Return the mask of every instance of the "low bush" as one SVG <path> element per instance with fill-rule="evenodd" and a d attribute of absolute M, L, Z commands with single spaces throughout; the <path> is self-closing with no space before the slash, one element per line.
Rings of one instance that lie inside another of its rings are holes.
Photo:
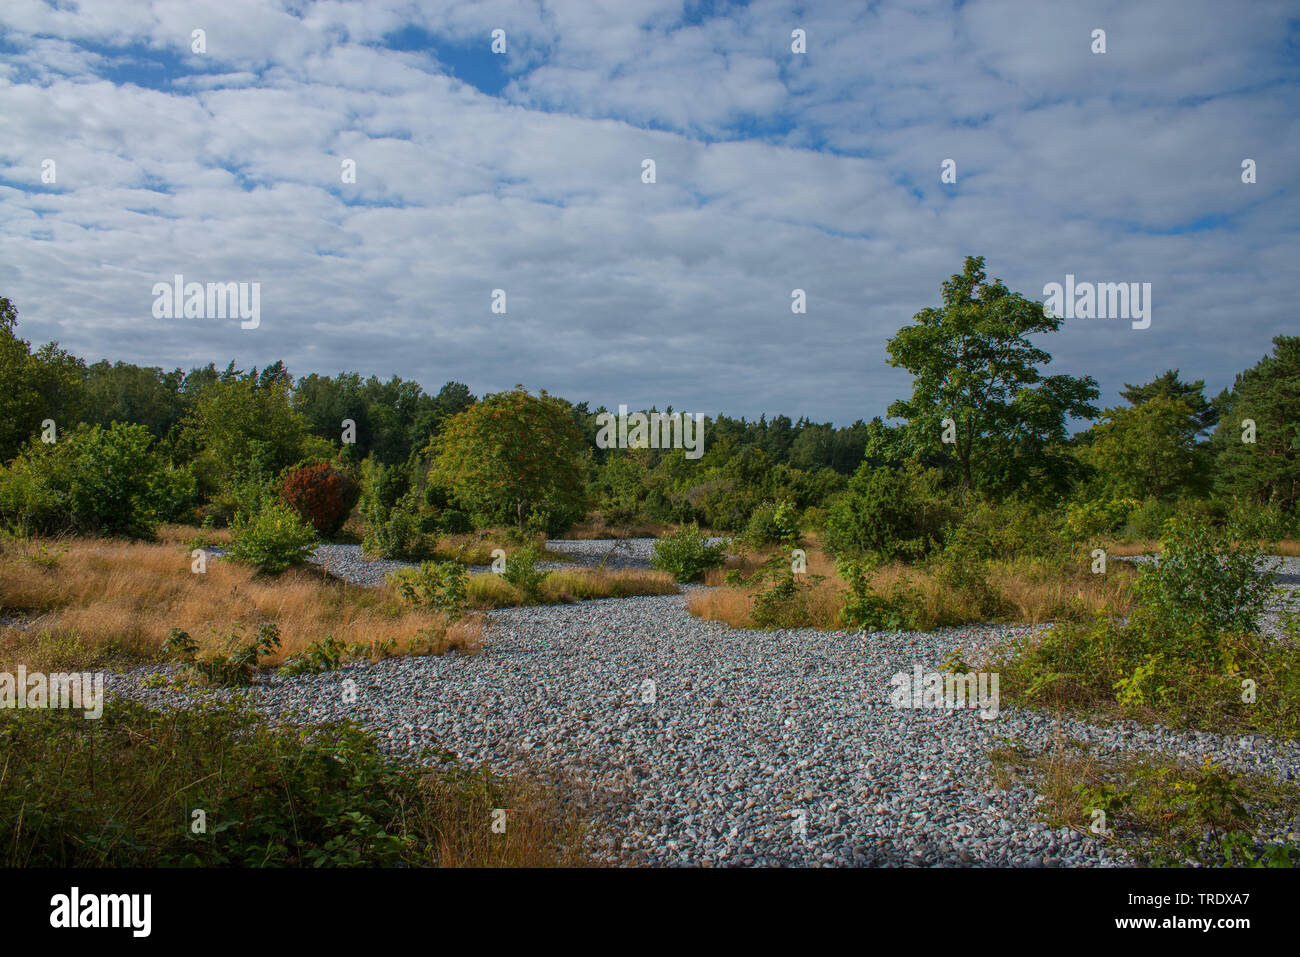
<path fill-rule="evenodd" d="M 655 544 L 652 564 L 654 568 L 669 572 L 678 582 L 689 582 L 697 580 L 709 569 L 720 567 L 725 561 L 725 547 L 720 544 L 710 545 L 696 523 L 692 523 L 660 539 Z"/>
<path fill-rule="evenodd" d="M 360 493 L 359 485 L 346 473 L 326 463 L 317 463 L 290 471 L 285 477 L 280 490 L 284 500 L 298 512 L 302 518 L 311 524 L 319 535 L 328 537 L 338 532 L 357 503 Z"/>
<path fill-rule="evenodd" d="M 72 532 L 151 538 L 159 522 L 183 518 L 194 502 L 195 483 L 191 470 L 172 468 L 153 446 L 153 438 L 144 426 L 114 423 L 108 428 L 80 426 L 50 445 L 35 439 L 10 465 L 0 468 L 0 523 L 24 534 Z"/>
<path fill-rule="evenodd" d="M 941 544 L 940 533 L 944 512 L 928 488 L 923 487 L 923 475 L 913 470 L 874 468 L 865 461 L 850 481 L 847 493 L 835 502 L 826 521 L 825 545 L 834 556 L 848 558 L 869 555 L 885 560 L 898 559 L 909 560 L 923 557 Z"/>
<path fill-rule="evenodd" d="M 313 528 L 302 521 L 296 511 L 283 503 L 269 502 L 253 517 L 236 516 L 232 529 L 232 542 L 229 553 L 232 558 L 255 567 L 262 573 L 276 575 L 295 565 L 305 562 L 317 544 L 318 538 Z"/>
<path fill-rule="evenodd" d="M 420 756 L 425 766 L 384 755 L 377 737 L 349 723 L 329 723 L 300 729 L 271 723 L 236 705 L 209 704 L 160 712 L 121 698 L 95 722 L 67 709 L 0 710 L 0 768 L 5 768 L 5 784 L 0 789 L 0 866 L 55 868 L 108 867 L 272 867 L 551 866 L 586 863 L 582 855 L 584 823 L 572 804 L 555 791 L 486 771 L 462 769 L 451 754 L 430 751 Z M 497 808 L 508 808 L 509 825 L 503 834 L 488 827 Z M 196 833 L 190 826 L 196 809 L 204 810 L 206 830 Z"/>
<path fill-rule="evenodd" d="M 251 684 L 261 669 L 261 659 L 278 652 L 281 644 L 279 628 L 270 622 L 261 626 L 251 640 L 235 632 L 227 638 L 223 650 L 204 655 L 198 655 L 198 646 L 188 633 L 174 628 L 163 648 L 164 654 L 176 661 L 203 683 L 216 686 L 246 686 Z"/>
<path fill-rule="evenodd" d="M 502 575 L 504 580 L 521 591 L 528 600 L 536 600 L 540 593 L 541 584 L 547 573 L 537 567 L 543 551 L 534 544 L 530 543 L 513 549 L 507 556 L 505 569 Z"/>
<path fill-rule="evenodd" d="M 468 574 L 465 565 L 455 561 L 435 562 L 425 561 L 417 568 L 402 569 L 390 575 L 390 581 L 403 597 L 416 606 L 432 608 L 442 612 L 454 620 L 463 616 L 468 597 Z"/>

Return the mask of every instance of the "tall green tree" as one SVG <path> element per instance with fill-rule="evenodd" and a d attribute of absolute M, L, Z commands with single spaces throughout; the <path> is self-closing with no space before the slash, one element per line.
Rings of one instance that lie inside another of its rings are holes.
<path fill-rule="evenodd" d="M 1262 504 L 1276 503 L 1289 513 L 1294 513 L 1300 500 L 1300 336 L 1278 336 L 1273 339 L 1274 351 L 1255 366 L 1239 374 L 1228 397 L 1227 408 L 1212 438 L 1212 447 L 1216 451 L 1215 484 L 1225 494 Z"/>
<path fill-rule="evenodd" d="M 941 306 L 922 310 L 886 344 L 892 366 L 904 368 L 915 376 L 911 398 L 892 403 L 888 415 L 906 420 L 906 439 L 915 457 L 943 464 L 956 473 L 961 486 L 1003 493 L 1028 486 L 1039 491 L 1062 491 L 1072 477 L 1076 461 L 1065 451 L 1068 418 L 1095 418 L 1098 410 L 1090 403 L 1100 394 L 1092 377 L 1045 376 L 1040 369 L 1052 360 L 1050 354 L 1028 340 L 1033 335 L 1059 330 L 1061 320 L 1046 313 L 1040 303 L 1010 291 L 1000 280 L 986 281 L 983 257 L 966 257 L 964 270 L 943 284 Z"/>
<path fill-rule="evenodd" d="M 0 461 L 7 461 L 15 456 L 31 436 L 39 433 L 43 419 L 53 419 L 58 430 L 70 430 L 82 415 L 85 403 L 82 382 L 84 363 L 50 342 L 33 352 L 29 343 L 16 335 L 18 311 L 9 299 L 0 297 Z"/>
<path fill-rule="evenodd" d="M 542 393 L 536 397 L 519 387 L 512 391 L 493 394 L 451 419 L 433 445 L 437 452 L 431 481 L 450 488 L 454 499 L 467 510 L 493 521 L 514 521 L 521 527 L 536 512 L 547 511 L 556 527 L 579 519 L 584 508 L 587 450 L 580 431 L 566 403 Z"/>

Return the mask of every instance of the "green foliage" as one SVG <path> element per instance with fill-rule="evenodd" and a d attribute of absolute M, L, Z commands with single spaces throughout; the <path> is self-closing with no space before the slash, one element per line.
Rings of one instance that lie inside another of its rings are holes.
<path fill-rule="evenodd" d="M 223 649 L 205 656 L 198 656 L 198 644 L 182 629 L 173 629 L 163 648 L 164 655 L 173 659 L 204 683 L 215 686 L 234 687 L 251 685 L 260 670 L 260 659 L 275 653 L 281 645 L 279 630 L 275 624 L 267 623 L 260 626 L 255 636 L 250 640 L 235 632 L 226 638 Z"/>
<path fill-rule="evenodd" d="M 1256 539 L 1257 528 L 1237 526 L 1221 531 L 1195 516 L 1178 516 L 1168 523 L 1160 559 L 1144 569 L 1138 584 L 1139 599 L 1151 617 L 1150 626 L 1160 631 L 1168 641 L 1187 638 L 1209 648 L 1223 631 L 1249 632 L 1255 630 L 1257 621 L 1273 592 L 1273 577 L 1278 564 L 1264 555 Z"/>
<path fill-rule="evenodd" d="M 580 431 L 565 404 L 543 393 L 536 397 L 521 389 L 494 394 L 450 419 L 435 444 L 437 456 L 432 480 L 451 488 L 457 504 L 466 511 L 479 513 L 495 521 L 523 526 L 532 513 L 546 510 L 557 527 L 566 527 L 584 514 L 587 452 Z"/>
<path fill-rule="evenodd" d="M 1216 453 L 1216 485 L 1227 497 L 1248 500 L 1258 504 L 1275 502 L 1289 514 L 1295 514 L 1300 497 L 1300 336 L 1276 336 L 1273 354 L 1265 357 L 1255 366 L 1237 376 L 1230 396 L 1225 396 L 1226 409 L 1213 437 L 1212 446 Z M 1248 418 L 1255 423 L 1255 439 L 1253 443 L 1243 441 L 1243 424 Z"/>
<path fill-rule="evenodd" d="M 1144 504 L 1133 498 L 1117 499 L 1094 499 L 1075 502 L 1068 506 L 1065 517 L 1064 530 L 1071 540 L 1078 543 L 1088 543 L 1098 536 L 1120 532 Z"/>
<path fill-rule="evenodd" d="M 232 526 L 232 543 L 229 554 L 236 560 L 249 564 L 266 574 L 279 574 L 292 566 L 306 561 L 318 543 L 318 538 L 313 528 L 301 520 L 297 512 L 286 504 L 273 501 L 266 504 L 253 517 L 237 516 Z"/>
<path fill-rule="evenodd" d="M 434 608 L 454 619 L 460 618 L 464 613 L 468 597 L 468 572 L 464 565 L 456 561 L 434 562 L 425 561 L 417 568 L 400 569 L 390 577 L 393 584 L 404 597 L 415 605 Z"/>
<path fill-rule="evenodd" d="M 1030 341 L 1031 336 L 1058 330 L 1062 321 L 1045 313 L 1042 304 L 1011 291 L 999 281 L 985 282 L 984 257 L 967 257 L 963 271 L 943 284 L 942 307 L 924 309 L 887 344 L 891 366 L 904 368 L 915 376 L 911 398 L 891 404 L 888 415 L 907 419 L 906 442 L 915 456 L 951 467 L 964 487 L 1003 493 L 1023 488 L 1041 494 L 1063 490 L 1075 471 L 1073 460 L 1065 451 L 1067 418 L 1096 416 L 1090 401 L 1099 395 L 1092 377 L 1044 376 L 1039 369 L 1050 361 L 1051 355 Z M 955 423 L 954 442 L 944 443 L 944 418 Z"/>
<path fill-rule="evenodd" d="M 817 584 L 823 580 L 823 576 L 802 574 L 796 575 L 790 568 L 785 556 L 777 555 L 764 576 L 762 585 L 755 595 L 751 614 L 754 624 L 761 628 L 800 628 L 809 626 L 811 596 Z"/>
<path fill-rule="evenodd" d="M 450 754 L 421 755 L 436 771 L 386 755 L 376 737 L 349 723 L 330 723 L 303 728 L 274 724 L 232 703 L 159 711 L 122 698 L 98 720 L 86 721 L 76 712 L 60 710 L 0 710 L 0 767 L 7 768 L 6 785 L 0 789 L 0 866 L 53 868 L 110 867 L 403 867 L 439 865 L 448 849 L 477 846 L 493 808 L 521 806 L 519 787 L 490 773 L 460 769 Z M 560 836 L 572 840 L 574 831 L 548 826 L 544 846 L 530 851 L 533 863 L 558 863 L 564 857 Z M 507 864 L 503 842 L 487 842 L 472 863 Z M 206 833 L 193 832 L 193 810 L 205 811 Z"/>
<path fill-rule="evenodd" d="M 153 440 L 142 426 L 115 424 L 107 429 L 79 427 L 50 445 L 35 439 L 7 468 L 0 469 L 0 521 L 19 530 L 55 533 L 63 530 L 150 538 L 159 521 L 176 517 L 189 505 L 194 487 L 193 475 L 186 469 L 174 469 L 152 448 Z"/>
<path fill-rule="evenodd" d="M 1183 515 L 1169 524 L 1160 563 L 1145 567 L 1137 584 L 1137 607 L 1126 622 L 1100 619 L 1090 624 L 1063 624 L 1048 629 L 1039 638 L 1011 649 L 999 666 L 1007 693 L 1023 702 L 1108 706 L 1123 712 L 1148 716 L 1154 711 L 1163 721 L 1221 731 L 1227 728 L 1254 729 L 1289 738 L 1300 734 L 1300 645 L 1261 635 L 1256 620 L 1270 597 L 1272 577 L 1250 530 L 1217 532 L 1205 519 Z"/>
<path fill-rule="evenodd" d="M 273 378 L 266 383 L 250 378 L 231 378 L 210 384 L 201 391 L 193 408 L 182 422 L 178 449 L 195 461 L 206 493 L 228 485 L 237 470 L 259 470 L 269 478 L 302 460 L 310 447 L 304 421 L 291 407 L 288 381 Z M 325 456 L 332 455 L 332 449 L 325 448 Z"/>
<path fill-rule="evenodd" d="M 836 556 L 874 555 L 884 559 L 913 559 L 921 557 L 938 546 L 943 510 L 926 492 L 923 474 L 913 470 L 873 468 L 865 461 L 850 481 L 848 492 L 833 505 L 827 520 L 825 541 L 827 549 Z"/>
<path fill-rule="evenodd" d="M 942 535 L 945 557 L 962 560 L 1012 560 L 1025 558 L 1058 556 L 1069 546 L 1061 536 L 1057 516 L 1051 511 L 1026 500 L 1010 499 L 999 502 L 981 498 L 969 500 L 964 506 L 953 506 Z"/>
<path fill-rule="evenodd" d="M 657 569 L 669 572 L 679 582 L 689 582 L 697 580 L 709 569 L 719 567 L 725 562 L 726 553 L 723 544 L 711 545 L 695 523 L 682 527 L 658 540 L 655 545 L 652 566 Z"/>
<path fill-rule="evenodd" d="M 879 595 L 871 588 L 871 579 L 876 567 L 871 560 L 841 560 L 837 565 L 839 574 L 849 585 L 841 613 L 846 627 L 877 631 L 893 631 L 913 629 L 916 622 L 915 608 L 919 600 L 918 592 L 906 578 L 896 581 L 888 595 Z"/>
<path fill-rule="evenodd" d="M 1081 437 L 1080 458 L 1093 469 L 1093 495 L 1113 500 L 1130 500 L 1149 495 L 1161 500 L 1200 487 L 1198 472 L 1200 462 L 1195 445 L 1198 419 L 1183 400 L 1157 395 L 1131 408 L 1114 408 L 1104 411 L 1102 420 Z"/>
<path fill-rule="evenodd" d="M 785 544 L 794 547 L 799 543 L 799 513 L 794 503 L 788 500 L 784 500 L 779 503 L 765 503 L 757 508 L 750 517 L 742 537 L 745 542 L 755 548 L 773 544 Z"/>
<path fill-rule="evenodd" d="M 522 591 L 528 600 L 536 600 L 540 595 L 541 585 L 547 573 L 537 567 L 543 553 L 535 544 L 531 543 L 514 548 L 507 556 L 505 569 L 502 576 L 505 581 Z"/>
<path fill-rule="evenodd" d="M 390 488 L 388 478 L 397 470 L 368 459 L 362 463 L 363 491 L 359 512 L 367 528 L 361 547 L 367 555 L 390 559 L 403 559 L 418 560 L 432 553 L 435 541 L 422 530 L 419 514 L 409 491 L 392 504 L 386 504 L 386 489 Z"/>
<path fill-rule="evenodd" d="M 281 677 L 289 677 L 302 674 L 319 673 L 338 669 L 348 656 L 349 650 L 345 644 L 332 636 L 328 636 L 322 640 L 311 642 L 303 653 L 292 658 L 279 668 L 277 672 Z"/>

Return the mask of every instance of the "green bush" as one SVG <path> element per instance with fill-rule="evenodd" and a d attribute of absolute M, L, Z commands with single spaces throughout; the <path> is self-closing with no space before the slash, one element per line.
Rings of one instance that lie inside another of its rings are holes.
<path fill-rule="evenodd" d="M 1144 500 L 1139 507 L 1130 514 L 1128 520 L 1128 529 L 1134 537 L 1146 541 L 1159 539 L 1163 533 L 1164 525 L 1173 515 L 1175 510 L 1174 506 L 1152 497 Z"/>
<path fill-rule="evenodd" d="M 311 642 L 303 653 L 292 658 L 279 668 L 277 672 L 282 678 L 301 674 L 318 673 L 339 669 L 348 656 L 349 650 L 345 644 L 332 636 L 328 636 L 322 640 Z"/>
<path fill-rule="evenodd" d="M 942 513 L 918 485 L 919 476 L 916 472 L 887 468 L 874 468 L 865 461 L 850 481 L 848 492 L 832 506 L 826 525 L 826 547 L 834 555 L 841 557 L 876 555 L 883 559 L 913 559 L 921 557 L 938 546 Z"/>
<path fill-rule="evenodd" d="M 163 648 L 164 654 L 178 662 L 206 684 L 226 687 L 251 685 L 260 670 L 260 659 L 277 652 L 281 644 L 278 626 L 268 622 L 260 627 L 254 638 L 248 640 L 236 632 L 226 639 L 224 649 L 205 656 L 198 656 L 197 645 L 187 633 L 180 629 L 173 629 Z"/>
<path fill-rule="evenodd" d="M 550 866 L 577 861 L 563 848 L 580 840 L 580 830 L 557 801 L 538 808 L 519 784 L 483 771 L 460 768 L 450 754 L 423 752 L 424 765 L 388 756 L 375 736 L 347 722 L 301 728 L 275 723 L 232 703 L 155 711 L 128 699 L 119 699 L 95 722 L 67 709 L 0 709 L 0 766 L 8 770 L 0 795 L 0 866 L 52 868 L 113 867 L 406 867 L 454 864 Z M 514 808 L 510 834 L 484 836 L 493 808 Z M 190 825 L 196 808 L 205 811 L 206 831 L 196 834 Z"/>
<path fill-rule="evenodd" d="M 725 561 L 726 554 L 723 544 L 710 545 L 696 523 L 691 523 L 658 540 L 655 544 L 652 567 L 671 573 L 677 582 L 689 582 L 699 579 L 705 571 L 721 566 Z"/>
<path fill-rule="evenodd" d="M 1265 557 L 1257 542 L 1258 529 L 1236 525 L 1220 532 L 1203 519 L 1184 515 L 1167 523 L 1163 548 L 1158 560 L 1144 567 L 1137 586 L 1137 596 L 1152 618 L 1152 626 L 1162 631 L 1168 641 L 1190 636 L 1200 643 L 1213 643 L 1223 631 L 1249 632 L 1255 630 L 1259 616 L 1272 596 L 1277 560 Z"/>
<path fill-rule="evenodd" d="M 502 576 L 505 581 L 522 591 L 528 600 L 536 600 L 540 595 L 541 585 L 547 573 L 537 567 L 538 563 L 542 556 L 542 551 L 533 542 L 513 549 L 506 559 L 506 566 Z"/>
<path fill-rule="evenodd" d="M 896 631 L 914 628 L 916 616 L 914 611 L 917 595 L 915 589 L 905 580 L 896 583 L 888 596 L 879 595 L 869 586 L 875 567 L 870 561 L 856 560 L 842 560 L 837 565 L 838 573 L 849 585 L 841 613 L 845 627 L 882 631 Z"/>
<path fill-rule="evenodd" d="M 417 568 L 406 568 L 393 573 L 390 579 L 399 592 L 409 601 L 416 605 L 434 608 L 456 619 L 464 613 L 468 596 L 468 572 L 464 565 L 456 561 L 434 562 L 425 561 Z"/>
<path fill-rule="evenodd" d="M 1128 498 L 1090 500 L 1073 503 L 1067 508 L 1064 526 L 1066 532 L 1074 542 L 1085 543 L 1098 536 L 1110 534 L 1121 530 L 1142 506 L 1137 500 Z"/>
<path fill-rule="evenodd" d="M 7 468 L 0 469 L 0 522 L 23 532 L 57 533 L 67 531 L 150 538 L 159 522 L 183 517 L 193 503 L 194 479 L 190 470 L 172 468 L 153 447 L 153 439 L 144 426 L 113 423 L 109 428 L 80 426 L 50 445 L 35 439 Z"/>
<path fill-rule="evenodd" d="M 301 519 L 296 511 L 288 505 L 275 501 L 267 503 L 254 517 L 237 516 L 232 526 L 232 543 L 229 554 L 236 560 L 249 564 L 266 574 L 279 574 L 292 566 L 306 561 L 319 541 L 315 530 Z"/>
<path fill-rule="evenodd" d="M 946 524 L 943 534 L 945 557 L 963 560 L 1009 560 L 1062 553 L 1068 546 L 1059 533 L 1056 516 L 1036 503 L 1013 499 L 997 502 L 981 499 L 971 502 Z"/>
<path fill-rule="evenodd" d="M 754 510 L 745 528 L 742 538 L 748 544 L 756 548 L 773 544 L 782 544 L 797 545 L 799 538 L 799 514 L 793 503 L 788 500 L 784 500 L 777 504 L 765 503 Z"/>

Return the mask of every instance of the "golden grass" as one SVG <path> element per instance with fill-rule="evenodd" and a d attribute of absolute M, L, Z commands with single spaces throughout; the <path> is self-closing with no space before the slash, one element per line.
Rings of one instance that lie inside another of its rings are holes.
<path fill-rule="evenodd" d="M 1124 557 L 1153 553 L 1161 551 L 1161 543 L 1157 539 L 1137 542 L 1110 543 L 1103 545 L 1109 556 Z M 1265 542 L 1259 543 L 1266 553 L 1275 555 L 1291 557 L 1300 557 L 1300 541 L 1292 539 L 1284 539 L 1276 542 Z"/>
<path fill-rule="evenodd" d="M 633 569 L 582 569 L 550 571 L 541 582 L 538 604 L 569 603 L 594 599 L 678 593 L 677 585 L 668 573 Z M 482 573 L 469 576 L 468 590 L 470 607 L 477 609 L 512 607 L 529 603 L 524 593 L 496 573 Z"/>
<path fill-rule="evenodd" d="M 881 566 L 872 574 L 871 590 L 884 599 L 904 589 L 912 595 L 908 606 L 918 628 L 925 630 L 974 622 L 997 621 L 1033 624 L 1086 617 L 1096 614 L 1123 615 L 1131 608 L 1134 571 L 1124 563 L 1110 566 L 1107 575 L 1093 575 L 1086 564 L 1065 573 L 1042 562 L 1024 560 L 1015 562 L 988 562 L 984 568 L 997 611 L 990 613 L 989 597 L 946 581 L 941 570 L 898 563 Z M 693 593 L 686 604 L 689 611 L 701 618 L 725 622 L 733 627 L 752 628 L 756 588 L 723 585 L 726 573 L 734 568 L 747 578 L 776 550 L 768 548 L 729 559 L 726 567 L 706 573 L 705 584 L 719 586 Z M 819 548 L 807 547 L 808 578 L 804 579 L 808 610 L 806 627 L 831 630 L 845 627 L 842 615 L 849 584 L 838 575 L 833 560 Z"/>
<path fill-rule="evenodd" d="M 0 664 L 7 660 L 43 670 L 155 658 L 173 627 L 187 631 L 204 652 L 220 650 L 231 633 L 253 634 L 264 622 L 278 625 L 282 643 L 281 654 L 266 661 L 272 665 L 303 650 L 310 644 L 331 635 L 340 641 L 372 646 L 391 641 L 398 654 L 440 653 L 449 649 L 476 650 L 482 639 L 482 622 L 475 618 L 452 622 L 437 611 L 414 609 L 388 589 L 369 589 L 337 582 L 314 570 L 294 569 L 277 578 L 261 578 L 252 569 L 227 560 L 208 560 L 206 574 L 193 573 L 185 546 L 92 539 L 72 539 L 60 542 L 10 542 L 0 554 L 0 616 L 23 618 L 23 626 L 0 627 Z"/>

